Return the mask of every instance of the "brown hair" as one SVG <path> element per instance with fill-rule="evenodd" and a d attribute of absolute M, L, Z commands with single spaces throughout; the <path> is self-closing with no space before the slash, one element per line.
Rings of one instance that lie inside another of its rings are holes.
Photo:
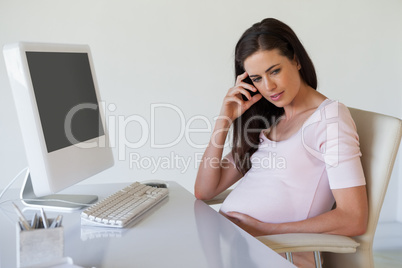
<path fill-rule="evenodd" d="M 236 46 L 235 51 L 235 77 L 245 72 L 243 64 L 247 58 L 258 51 L 270 50 L 277 49 L 281 55 L 285 56 L 290 60 L 296 59 L 302 68 L 299 71 L 302 80 L 315 89 L 317 88 L 317 79 L 314 66 L 306 51 L 294 32 L 290 27 L 277 19 L 267 18 L 255 24 L 243 33 Z M 251 167 L 251 156 L 258 148 L 260 131 L 267 128 L 280 116 L 284 113 L 283 108 L 278 108 L 263 97 L 258 102 L 251 107 L 233 122 L 233 142 L 232 155 L 238 170 L 244 175 Z M 252 84 L 250 79 L 243 80 Z M 252 129 L 252 132 L 248 131 Z"/>

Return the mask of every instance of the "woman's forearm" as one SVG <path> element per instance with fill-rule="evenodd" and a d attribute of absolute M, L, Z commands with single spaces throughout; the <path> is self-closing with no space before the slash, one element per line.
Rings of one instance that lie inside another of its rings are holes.
<path fill-rule="evenodd" d="M 210 199 L 219 193 L 217 193 L 221 180 L 222 166 L 226 164 L 221 162 L 223 151 L 224 146 L 231 123 L 229 119 L 223 118 L 219 118 L 216 122 L 215 127 L 210 140 L 209 144 L 204 153 L 199 167 L 195 184 L 195 196 L 199 199 Z"/>
<path fill-rule="evenodd" d="M 355 213 L 351 213 L 337 209 L 335 209 L 328 212 L 312 218 L 301 221 L 276 224 L 266 224 L 262 223 L 261 227 L 261 235 L 272 234 L 295 233 L 321 233 L 350 236 L 356 236 L 365 233 L 367 225 L 367 219 L 364 215 L 360 215 Z"/>
<path fill-rule="evenodd" d="M 240 227 L 249 233 L 254 236 L 258 236 L 291 233 L 323 233 L 350 236 L 362 235 L 366 231 L 367 222 L 365 218 L 363 217 L 348 215 L 336 209 L 315 217 L 300 221 L 281 223 L 268 223 L 259 221 L 245 214 L 234 212 L 228 212 L 225 216 Z"/>
<path fill-rule="evenodd" d="M 334 209 L 317 216 L 300 221 L 280 223 L 267 223 L 259 221 L 247 215 L 237 212 L 228 212 L 225 216 L 252 235 L 257 236 L 274 234 L 295 233 L 322 233 L 352 236 L 360 235 L 366 232 L 368 217 L 368 211 L 366 191 L 366 186 L 359 186 L 344 189 L 332 190 L 338 206 Z"/>

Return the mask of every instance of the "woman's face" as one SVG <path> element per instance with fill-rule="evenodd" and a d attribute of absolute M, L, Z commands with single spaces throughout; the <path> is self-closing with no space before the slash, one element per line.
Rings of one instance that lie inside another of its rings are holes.
<path fill-rule="evenodd" d="M 257 52 L 248 57 L 244 62 L 244 69 L 248 74 L 254 85 L 262 95 L 264 97 L 273 104 L 278 107 L 283 107 L 291 103 L 298 93 L 302 84 L 302 80 L 299 73 L 300 66 L 296 60 L 290 60 L 286 57 L 281 55 L 277 49 L 268 51 L 266 50 Z"/>

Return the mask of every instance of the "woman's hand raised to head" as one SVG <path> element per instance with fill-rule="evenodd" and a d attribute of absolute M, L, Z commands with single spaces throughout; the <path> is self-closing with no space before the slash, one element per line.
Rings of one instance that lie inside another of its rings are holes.
<path fill-rule="evenodd" d="M 262 95 L 258 93 L 257 89 L 252 85 L 242 81 L 248 77 L 247 71 L 238 76 L 236 81 L 236 85 L 230 89 L 224 99 L 220 116 L 225 116 L 233 121 L 240 116 L 254 104 L 261 99 Z M 249 91 L 256 92 L 255 96 L 251 96 Z M 247 101 L 242 98 L 242 95 L 246 97 Z"/>
<path fill-rule="evenodd" d="M 233 88 L 229 89 L 224 99 L 220 115 L 215 124 L 214 130 L 212 134 L 211 139 L 205 151 L 198 171 L 194 189 L 194 193 L 197 199 L 208 200 L 221 193 L 244 176 L 229 161 L 222 161 L 223 150 L 225 147 L 225 141 L 228 134 L 229 128 L 233 121 L 241 115 L 255 103 L 261 99 L 261 94 L 257 94 L 252 97 L 249 91 L 257 93 L 257 89 L 252 85 L 243 81 L 249 75 L 245 72 L 237 77 L 236 84 Z M 247 99 L 243 101 L 243 95 Z"/>

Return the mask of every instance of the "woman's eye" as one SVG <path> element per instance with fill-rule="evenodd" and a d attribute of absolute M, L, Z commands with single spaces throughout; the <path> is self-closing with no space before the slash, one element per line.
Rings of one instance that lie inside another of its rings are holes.
<path fill-rule="evenodd" d="M 253 82 L 258 82 L 262 79 L 259 77 L 257 78 L 252 79 Z"/>
<path fill-rule="evenodd" d="M 279 73 L 281 69 L 279 68 L 274 70 L 270 73 L 273 75 L 278 74 Z"/>

